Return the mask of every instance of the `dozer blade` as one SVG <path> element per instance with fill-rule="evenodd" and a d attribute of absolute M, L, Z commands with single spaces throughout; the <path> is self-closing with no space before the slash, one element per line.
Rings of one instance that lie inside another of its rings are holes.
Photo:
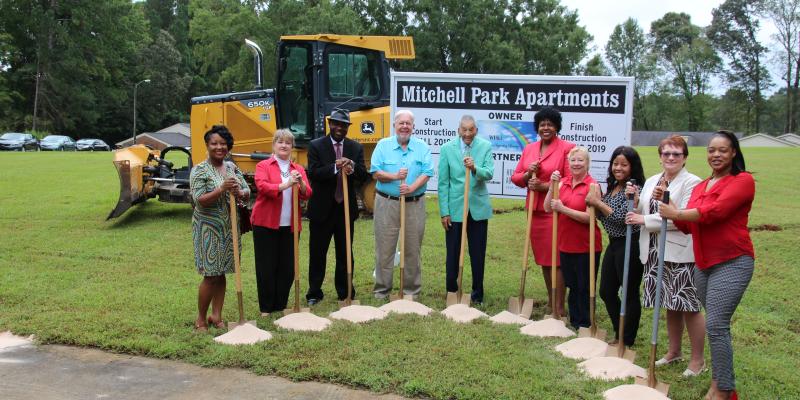
<path fill-rule="evenodd" d="M 127 160 L 122 160 L 113 162 L 118 173 L 120 184 L 120 190 L 118 202 L 114 208 L 109 214 L 106 220 L 117 217 L 121 215 L 135 204 L 141 201 L 141 193 L 137 191 L 134 192 L 131 186 L 130 162 Z"/>

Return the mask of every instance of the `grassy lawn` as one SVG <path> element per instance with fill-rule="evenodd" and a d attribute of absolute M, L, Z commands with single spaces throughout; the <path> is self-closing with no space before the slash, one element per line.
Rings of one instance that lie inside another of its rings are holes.
<path fill-rule="evenodd" d="M 182 360 L 209 367 L 237 367 L 292 379 L 334 382 L 375 391 L 434 398 L 599 399 L 603 390 L 626 382 L 604 382 L 585 378 L 572 360 L 564 358 L 552 349 L 564 339 L 539 339 L 520 335 L 516 327 L 492 325 L 485 320 L 463 326 L 440 317 L 396 316 L 365 325 L 336 322 L 323 333 L 292 333 L 276 329 L 271 318 L 258 318 L 251 233 L 244 236 L 243 273 L 246 314 L 263 328 L 277 333 L 273 341 L 247 347 L 231 347 L 215 344 L 212 336 L 192 332 L 199 278 L 193 266 L 189 205 L 162 204 L 153 200 L 134 208 L 114 222 L 103 220 L 116 202 L 118 185 L 110 153 L 1 153 L 0 158 L 0 331 L 11 330 L 18 334 L 35 334 L 40 342 L 91 346 L 111 351 Z M 779 231 L 755 229 L 752 233 L 757 255 L 755 276 L 733 321 L 736 374 L 741 399 L 800 399 L 800 385 L 792 377 L 800 368 L 800 304 L 797 300 L 800 223 L 798 149 L 746 149 L 747 168 L 756 173 L 757 195 L 750 222 L 751 229 L 773 224 Z M 507 210 L 491 219 L 487 261 L 485 311 L 493 315 L 505 309 L 508 297 L 516 294 L 525 224 L 521 201 L 497 200 L 494 208 Z M 444 239 L 435 198 L 430 198 L 423 256 L 423 303 L 439 310 L 444 309 Z M 362 304 L 379 305 L 371 296 L 374 249 L 371 220 L 358 220 L 355 231 L 356 289 Z M 710 373 L 693 380 L 680 379 L 685 363 L 657 370 L 660 379 L 671 384 L 672 399 L 700 399 L 709 385 Z M 529 275 L 527 294 L 537 300 L 533 319 L 542 318 L 546 294 L 537 266 Z M 652 314 L 645 310 L 636 347 L 638 364 L 646 367 Z M 336 310 L 331 251 L 324 300 L 313 312 L 324 317 Z M 691 148 L 688 169 L 703 178 L 709 173 L 703 148 Z M 647 176 L 658 172 L 656 148 L 641 148 Z M 302 294 L 306 289 L 308 235 L 304 230 L 301 240 Z M 236 320 L 234 284 L 229 280 L 225 319 Z M 598 297 L 598 319 L 603 329 L 612 327 Z M 662 320 L 659 354 L 666 350 L 666 331 Z M 467 265 L 465 283 L 472 282 Z"/>

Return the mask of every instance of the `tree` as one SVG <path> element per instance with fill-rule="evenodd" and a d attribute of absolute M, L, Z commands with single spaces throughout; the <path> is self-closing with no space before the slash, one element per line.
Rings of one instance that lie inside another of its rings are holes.
<path fill-rule="evenodd" d="M 708 36 L 715 48 L 728 58 L 728 68 L 726 72 L 727 79 L 731 86 L 737 88 L 748 95 L 748 101 L 752 105 L 754 113 L 752 121 L 747 128 L 759 133 L 763 100 L 762 91 L 770 86 L 770 76 L 762 60 L 768 49 L 758 42 L 757 35 L 759 28 L 759 23 L 756 13 L 759 6 L 758 1 L 748 0 L 727 0 L 712 11 L 713 19 L 708 31 Z"/>
<path fill-rule="evenodd" d="M 785 68 L 782 78 L 786 83 L 784 105 L 785 111 L 783 132 L 795 132 L 798 126 L 798 88 L 800 84 L 800 58 L 798 54 L 800 31 L 800 0 L 765 0 L 761 12 L 775 24 L 778 31 L 774 36 L 775 40 L 780 44 L 781 50 L 778 55 L 778 60 Z"/>
<path fill-rule="evenodd" d="M 718 71 L 720 62 L 719 56 L 706 38 L 702 34 L 702 30 L 691 23 L 689 15 L 684 13 L 667 13 L 664 17 L 652 23 L 650 35 L 661 64 L 671 76 L 673 89 L 683 97 L 683 112 L 687 121 L 687 128 L 692 131 L 696 131 L 704 124 L 705 110 L 705 105 L 700 103 L 701 99 L 708 87 L 710 77 Z"/>
<path fill-rule="evenodd" d="M 616 25 L 605 48 L 606 58 L 616 75 L 635 77 L 634 98 L 634 127 L 651 130 L 649 122 L 644 111 L 645 103 L 642 98 L 653 90 L 653 85 L 657 73 L 656 58 L 652 52 L 642 29 L 633 18 L 628 18 L 624 23 Z"/>
<path fill-rule="evenodd" d="M 587 61 L 585 65 L 582 69 L 582 75 L 587 76 L 606 76 L 610 75 L 610 71 L 603 61 L 603 60 L 600 54 L 596 54 Z"/>

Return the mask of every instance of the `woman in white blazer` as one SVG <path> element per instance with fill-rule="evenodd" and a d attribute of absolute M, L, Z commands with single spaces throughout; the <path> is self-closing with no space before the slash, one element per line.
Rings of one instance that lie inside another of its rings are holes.
<path fill-rule="evenodd" d="M 645 267 L 643 298 L 643 306 L 648 307 L 660 306 L 666 308 L 669 345 L 667 353 L 655 363 L 659 366 L 682 360 L 681 343 L 684 325 L 687 329 L 691 345 L 691 358 L 683 375 L 689 377 L 698 375 L 705 370 L 703 354 L 705 334 L 705 320 L 700 311 L 700 302 L 693 283 L 694 257 L 691 236 L 680 232 L 669 220 L 667 227 L 665 263 L 662 279 L 662 295 L 661 304 L 655 305 L 656 274 L 658 259 L 657 243 L 662 220 L 658 213 L 658 204 L 665 190 L 670 191 L 670 201 L 683 207 L 688 203 L 692 190 L 702 179 L 688 172 L 685 167 L 688 150 L 686 142 L 681 136 L 673 135 L 661 141 L 658 148 L 659 156 L 663 171 L 647 179 L 638 198 L 635 199 L 636 210 L 626 216 L 626 223 L 642 225 L 642 233 L 639 239 L 640 258 Z"/>

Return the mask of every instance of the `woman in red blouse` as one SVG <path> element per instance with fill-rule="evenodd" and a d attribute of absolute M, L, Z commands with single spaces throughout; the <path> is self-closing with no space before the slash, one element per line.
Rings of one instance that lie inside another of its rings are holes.
<path fill-rule="evenodd" d="M 561 270 L 566 287 L 569 288 L 568 302 L 570 323 L 575 329 L 591 326 L 589 303 L 589 257 L 595 257 L 595 263 L 599 265 L 602 246 L 600 229 L 596 225 L 593 233 L 596 245 L 595 254 L 589 254 L 590 233 L 589 228 L 590 217 L 586 210 L 586 198 L 592 185 L 597 185 L 596 181 L 589 175 L 590 156 L 586 148 L 576 146 L 568 154 L 570 175 L 562 178 L 559 171 L 554 171 L 551 176 L 552 183 L 560 182 L 560 199 L 552 199 L 552 190 L 548 191 L 543 205 L 546 212 L 558 211 L 558 247 L 561 264 Z"/>
<path fill-rule="evenodd" d="M 251 216 L 253 232 L 256 278 L 260 311 L 264 314 L 285 309 L 294 277 L 294 256 L 293 235 L 294 229 L 301 229 L 301 226 L 293 227 L 292 190 L 299 190 L 299 200 L 309 199 L 313 193 L 302 165 L 290 161 L 294 140 L 292 133 L 285 128 L 275 132 L 273 142 L 273 157 L 258 163 L 256 167 L 255 182 L 258 192 Z"/>
<path fill-rule="evenodd" d="M 748 219 L 755 193 L 755 184 L 752 175 L 745 170 L 745 162 L 737 138 L 732 132 L 722 130 L 713 136 L 707 148 L 708 162 L 712 169 L 711 176 L 696 186 L 685 209 L 678 209 L 672 204 L 668 205 L 661 203 L 659 208 L 661 216 L 674 221 L 675 227 L 692 235 L 696 266 L 694 280 L 700 300 L 706 310 L 706 330 L 711 351 L 712 365 L 712 382 L 705 399 L 736 399 L 733 353 L 730 331 L 730 321 L 752 277 L 754 265 L 754 251 L 747 227 Z"/>
<path fill-rule="evenodd" d="M 562 118 L 560 112 L 555 109 L 545 107 L 536 113 L 534 117 L 534 126 L 539 136 L 539 140 L 526 146 L 511 180 L 516 186 L 528 188 L 527 197 L 536 193 L 530 236 L 530 240 L 536 263 L 541 266 L 544 279 L 548 292 L 548 306 L 556 316 L 564 316 L 564 294 L 565 290 L 561 270 L 557 274 L 556 304 L 554 308 L 550 302 L 552 298 L 551 287 L 551 266 L 559 266 L 559 260 L 551 260 L 552 226 L 552 214 L 545 212 L 544 207 L 544 198 L 550 187 L 550 176 L 555 171 L 559 171 L 563 177 L 568 175 L 567 160 L 567 154 L 576 144 L 558 138 L 561 128 Z"/>

